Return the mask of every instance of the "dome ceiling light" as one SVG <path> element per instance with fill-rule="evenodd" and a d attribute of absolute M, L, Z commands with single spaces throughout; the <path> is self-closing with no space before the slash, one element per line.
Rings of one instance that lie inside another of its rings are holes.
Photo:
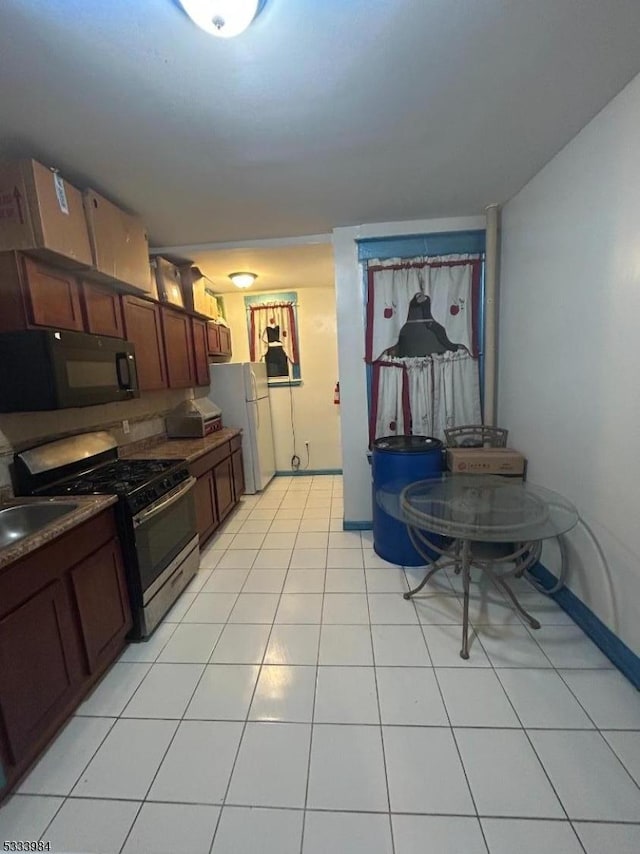
<path fill-rule="evenodd" d="M 257 278 L 257 274 L 249 272 L 236 272 L 230 274 L 228 276 L 234 285 L 239 288 L 247 288 L 251 286 Z"/>
<path fill-rule="evenodd" d="M 195 24 L 208 33 L 221 38 L 233 38 L 246 30 L 264 5 L 267 0 L 180 0 L 180 4 Z"/>

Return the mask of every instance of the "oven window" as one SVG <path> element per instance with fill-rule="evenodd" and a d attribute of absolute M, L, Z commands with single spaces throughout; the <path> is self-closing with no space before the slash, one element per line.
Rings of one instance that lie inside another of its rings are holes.
<path fill-rule="evenodd" d="M 152 517 L 136 528 L 135 534 L 142 589 L 145 590 L 163 571 L 168 565 L 196 534 L 196 525 L 193 489 L 182 498 L 164 511 Z"/>
<path fill-rule="evenodd" d="M 66 360 L 66 367 L 68 386 L 72 389 L 105 387 L 107 388 L 118 387 L 115 358 L 106 361 L 76 360 Z"/>

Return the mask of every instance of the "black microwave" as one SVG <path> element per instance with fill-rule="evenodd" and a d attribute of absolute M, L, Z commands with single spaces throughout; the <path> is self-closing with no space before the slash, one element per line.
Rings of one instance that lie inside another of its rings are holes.
<path fill-rule="evenodd" d="M 51 410 L 100 404 L 131 399 L 139 396 L 134 345 L 130 342 L 115 338 L 53 329 L 44 329 L 4 333 L 0 334 L 0 412 L 13 412 Z"/>

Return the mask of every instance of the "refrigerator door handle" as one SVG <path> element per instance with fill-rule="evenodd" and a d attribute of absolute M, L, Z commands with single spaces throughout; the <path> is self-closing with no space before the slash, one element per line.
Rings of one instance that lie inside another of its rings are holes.
<path fill-rule="evenodd" d="M 252 393 L 252 400 L 255 401 L 258 399 L 257 387 L 257 383 L 254 371 L 250 370 L 251 381 Z"/>
<path fill-rule="evenodd" d="M 256 424 L 258 431 L 260 427 L 260 409 L 257 398 L 256 400 L 252 401 L 254 404 L 256 408 Z"/>

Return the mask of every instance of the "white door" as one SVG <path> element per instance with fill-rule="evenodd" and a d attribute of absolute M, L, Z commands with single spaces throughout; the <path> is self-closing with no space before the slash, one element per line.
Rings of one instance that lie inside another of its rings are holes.
<path fill-rule="evenodd" d="M 253 445 L 255 450 L 254 457 L 254 477 L 257 490 L 264 489 L 275 474 L 275 457 L 269 398 L 263 398 L 248 404 L 250 408 L 250 416 L 253 422 Z"/>

